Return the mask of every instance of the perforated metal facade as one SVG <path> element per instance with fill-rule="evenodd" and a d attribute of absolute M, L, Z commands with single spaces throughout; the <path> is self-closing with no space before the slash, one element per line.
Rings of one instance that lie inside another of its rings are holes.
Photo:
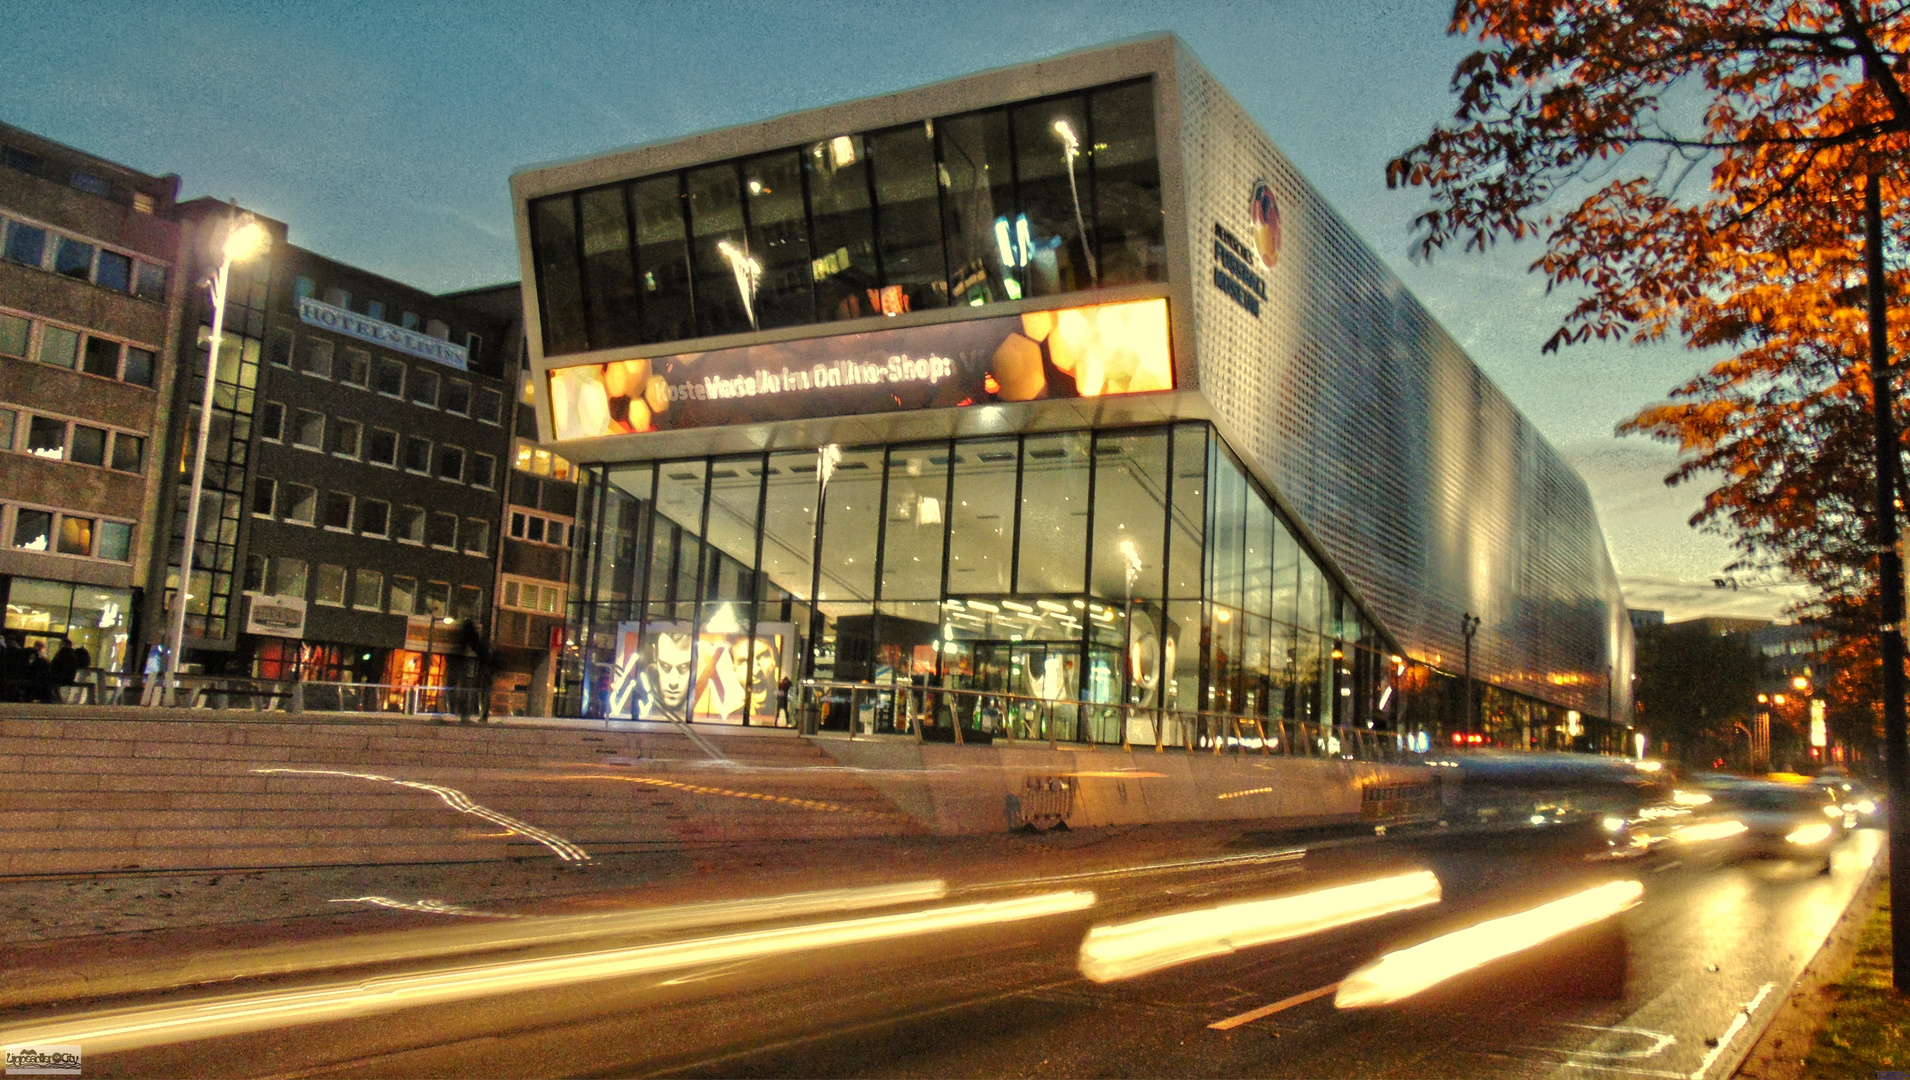
<path fill-rule="evenodd" d="M 1632 636 L 1595 512 L 1583 481 L 1316 193 L 1217 82 L 1171 37 L 1129 43 L 519 174 L 512 178 L 541 433 L 567 458 L 608 464 L 723 454 L 1147 424 L 1180 418 L 1210 420 L 1390 639 L 1414 658 L 1455 674 L 1462 666 L 1461 614 L 1481 615 L 1473 672 L 1484 681 L 1591 716 L 1628 716 Z M 534 200 L 863 131 L 1137 79 L 1152 80 L 1166 242 L 1166 282 L 1071 294 L 1084 303 L 1165 295 L 1170 311 L 1175 390 L 1091 399 L 1056 399 L 610 435 L 556 442 L 548 396 L 552 369 L 995 317 L 1039 308 L 1029 300 L 590 351 L 546 358 L 530 211 Z M 1234 267 L 1265 286 L 1256 317 L 1246 294 L 1217 282 L 1216 224 L 1236 238 L 1254 233 L 1250 201 L 1263 182 L 1278 206 L 1278 257 Z"/>

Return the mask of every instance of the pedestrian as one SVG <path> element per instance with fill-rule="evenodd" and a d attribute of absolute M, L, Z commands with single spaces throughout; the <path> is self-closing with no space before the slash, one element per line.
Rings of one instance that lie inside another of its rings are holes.
<path fill-rule="evenodd" d="M 490 693 L 489 682 L 491 677 L 492 655 L 481 629 L 473 619 L 466 618 L 459 626 L 459 646 L 463 656 L 464 680 L 468 686 L 459 692 L 457 708 L 460 723 L 468 722 L 472 712 L 477 712 L 479 723 L 488 723 L 490 708 Z"/>
<path fill-rule="evenodd" d="M 52 667 L 45 654 L 44 644 L 36 641 L 30 648 L 28 658 L 28 694 L 25 700 L 42 703 L 51 703 L 55 701 Z"/>
<path fill-rule="evenodd" d="M 779 681 L 777 685 L 777 721 L 780 726 L 792 726 L 788 713 L 789 696 L 793 681 L 785 674 Z"/>
<path fill-rule="evenodd" d="M 60 703 L 67 703 L 66 688 L 75 685 L 75 677 L 82 665 L 80 651 L 75 649 L 70 639 L 62 635 L 57 651 L 49 663 L 49 673 L 54 696 L 49 699 Z"/>
<path fill-rule="evenodd" d="M 28 700 L 30 673 L 29 667 L 30 657 L 20 636 L 12 631 L 0 636 L 0 701 L 11 702 L 23 702 Z"/>

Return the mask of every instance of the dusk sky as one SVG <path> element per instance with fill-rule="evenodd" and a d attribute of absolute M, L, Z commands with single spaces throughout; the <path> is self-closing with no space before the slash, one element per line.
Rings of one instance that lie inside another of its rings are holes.
<path fill-rule="evenodd" d="M 1420 191 L 1387 192 L 1383 165 L 1452 111 L 1447 84 L 1468 43 L 1445 36 L 1449 4 L 1436 1 L 1244 3 L 971 2 L 948 6 L 846 3 L 608 3 L 142 4 L 13 0 L 0 55 L 7 85 L 0 119 L 146 172 L 181 174 L 184 197 L 224 197 L 289 223 L 293 243 L 436 292 L 517 279 L 507 176 L 525 167 L 895 90 L 1151 32 L 1175 32 L 1590 483 L 1630 603 L 1683 618 L 1706 614 L 1774 615 L 1796 596 L 1791 589 L 1716 590 L 1709 583 L 1733 557 L 1728 541 L 1687 527 L 1702 492 L 1660 483 L 1675 461 L 1671 449 L 1637 438 L 1615 439 L 1612 427 L 1699 369 L 1700 359 L 1677 348 L 1577 347 L 1546 357 L 1538 350 L 1569 303 L 1524 269 L 1539 253 L 1530 245 L 1418 264 L 1408 259 L 1409 220 L 1425 201 Z"/>

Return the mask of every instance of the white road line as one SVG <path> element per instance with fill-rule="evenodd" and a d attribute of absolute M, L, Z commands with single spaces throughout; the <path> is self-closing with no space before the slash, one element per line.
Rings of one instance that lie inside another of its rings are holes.
<path fill-rule="evenodd" d="M 1672 860 L 1654 868 L 1652 873 L 1662 873 L 1684 866 L 1683 860 Z"/>
<path fill-rule="evenodd" d="M 1763 985 L 1753 999 L 1741 1008 L 1725 1032 L 1706 1055 L 1700 1067 L 1689 1074 L 1689 1080 L 1702 1080 L 1738 1033 L 1746 1026 L 1750 1017 L 1762 1003 L 1776 984 L 1772 982 Z"/>
<path fill-rule="evenodd" d="M 1646 1069 L 1631 1067 L 1597 1064 L 1566 1060 L 1560 1064 L 1582 1069 L 1667 1078 L 1674 1080 L 1688 1080 L 1687 1074 L 1667 1071 Z"/>
<path fill-rule="evenodd" d="M 1212 1023 L 1208 1027 L 1215 1030 L 1228 1030 L 1330 994 L 1337 990 L 1339 983 L 1335 982 L 1309 991 L 1286 998 L 1272 1004 Z"/>
<path fill-rule="evenodd" d="M 447 787 L 375 774 L 337 770 L 282 767 L 252 768 L 254 774 L 285 774 L 335 776 L 384 782 L 433 793 L 451 809 L 478 817 L 546 846 L 564 862 L 587 863 L 591 858 L 584 849 L 553 833 L 476 803 L 460 790 Z"/>

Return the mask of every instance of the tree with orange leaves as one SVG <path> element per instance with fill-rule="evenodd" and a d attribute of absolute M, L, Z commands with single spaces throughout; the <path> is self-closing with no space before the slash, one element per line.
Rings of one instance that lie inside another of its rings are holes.
<path fill-rule="evenodd" d="M 1644 343 L 1675 339 L 1725 357 L 1620 428 L 1677 443 L 1684 461 L 1666 481 L 1712 484 L 1694 524 L 1732 532 L 1741 554 L 1733 568 L 1777 568 L 1813 586 L 1810 614 L 1839 635 L 1844 656 L 1874 677 L 1840 682 L 1867 730 L 1876 700 L 1877 546 L 1863 227 L 1864 180 L 1879 176 L 1888 247 L 1903 253 L 1910 191 L 1897 171 L 1910 144 L 1910 96 L 1899 73 L 1910 73 L 1910 4 L 1847 0 L 1458 0 L 1451 29 L 1481 43 L 1455 71 L 1456 114 L 1388 167 L 1388 184 L 1426 187 L 1432 204 L 1416 220 L 1416 253 L 1427 258 L 1452 246 L 1479 251 L 1503 239 L 1539 241 L 1545 248 L 1531 268 L 1579 298 L 1544 350 L 1593 339 Z M 1890 319 L 1890 349 L 1902 350 L 1910 325 Z M 1904 259 L 1896 257 L 1888 275 L 1893 292 L 1906 284 Z"/>

